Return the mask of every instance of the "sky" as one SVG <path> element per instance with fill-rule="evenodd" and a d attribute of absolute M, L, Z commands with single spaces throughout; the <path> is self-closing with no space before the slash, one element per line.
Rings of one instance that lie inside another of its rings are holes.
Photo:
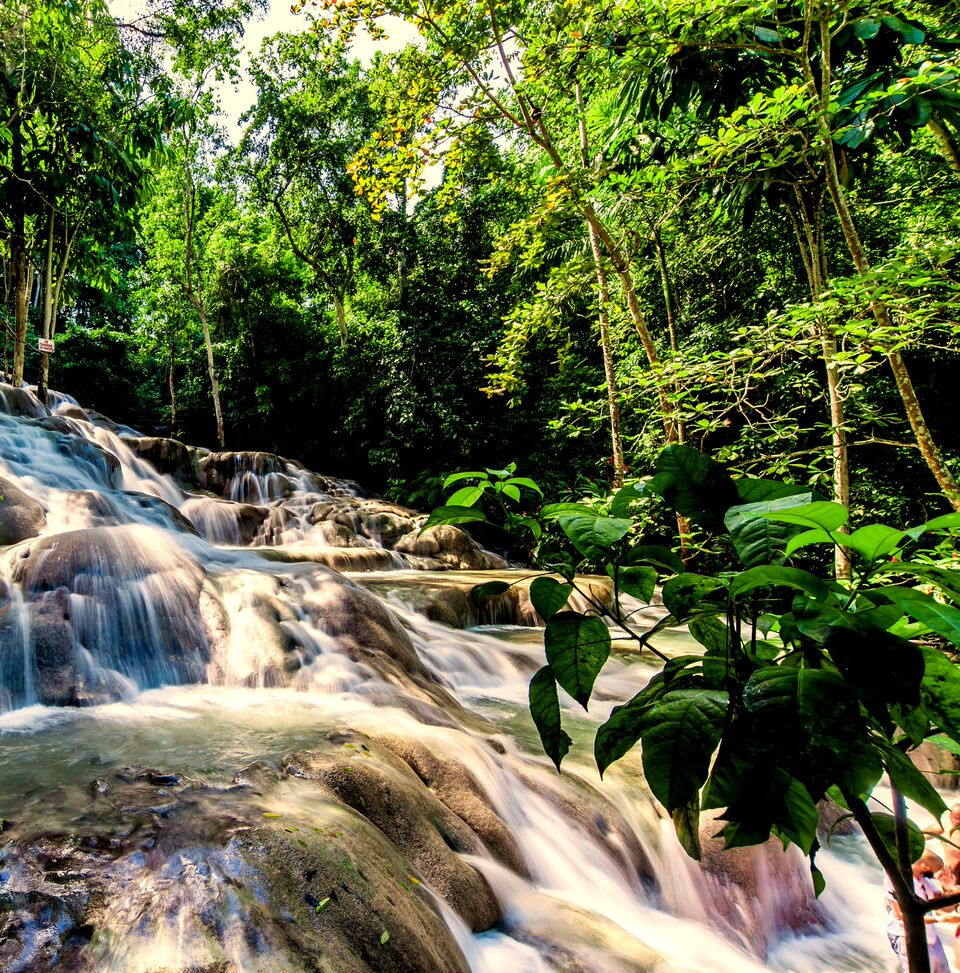
<path fill-rule="evenodd" d="M 244 67 L 250 55 L 257 53 L 264 39 L 279 32 L 298 32 L 307 29 L 306 16 L 292 13 L 290 0 L 268 0 L 267 13 L 251 20 L 246 27 L 242 43 L 245 50 Z M 382 22 L 388 36 L 383 40 L 374 43 L 365 33 L 358 36 L 352 48 L 354 54 L 365 66 L 372 62 L 375 52 L 393 52 L 416 40 L 418 36 L 414 28 L 396 18 L 385 18 Z M 254 102 L 256 95 L 254 86 L 247 80 L 236 86 L 228 82 L 219 85 L 219 96 L 230 140 L 236 143 L 239 139 L 240 117 Z M 114 16 L 133 19 L 143 14 L 146 5 L 145 0 L 107 0 Z"/>

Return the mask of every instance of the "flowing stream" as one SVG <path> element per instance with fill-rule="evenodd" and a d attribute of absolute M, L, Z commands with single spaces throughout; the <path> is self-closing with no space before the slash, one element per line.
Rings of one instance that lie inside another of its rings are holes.
<path fill-rule="evenodd" d="M 819 859 L 828 889 L 817 903 L 801 856 L 772 847 L 708 855 L 702 867 L 686 857 L 644 786 L 639 758 L 631 753 L 600 782 L 590 753 L 593 728 L 655 671 L 632 654 L 618 652 L 599 681 L 589 715 L 565 699 L 565 723 L 575 742 L 560 777 L 543 756 L 526 709 L 527 681 L 542 661 L 542 632 L 523 590 L 527 577 L 452 530 L 435 543 L 417 535 L 417 514 L 364 496 L 356 484 L 325 478 L 270 454 L 214 454 L 140 436 L 53 393 L 48 411 L 27 390 L 0 389 L 0 970 L 118 970 L 127 973 L 328 970 L 616 973 L 623 971 L 876 971 L 890 969 L 879 872 L 856 835 L 835 838 Z M 469 587 L 492 572 L 519 583 L 509 596 L 481 611 L 469 600 Z M 690 650 L 682 632 L 665 638 L 667 651 Z"/>

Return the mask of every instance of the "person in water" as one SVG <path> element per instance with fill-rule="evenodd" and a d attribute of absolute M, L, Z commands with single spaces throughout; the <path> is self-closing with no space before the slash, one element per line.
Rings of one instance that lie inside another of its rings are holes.
<path fill-rule="evenodd" d="M 954 804 L 943 816 L 941 820 L 927 829 L 926 833 L 939 835 L 944 864 L 943 877 L 943 884 L 952 888 L 960 885 L 960 804 Z"/>
<path fill-rule="evenodd" d="M 888 919 L 887 931 L 891 946 L 898 958 L 902 973 L 909 973 L 903 917 L 889 878 L 885 874 L 884 881 Z M 915 892 L 922 898 L 928 900 L 942 894 L 942 890 L 933 877 L 944 869 L 944 861 L 928 848 L 912 866 Z M 947 957 L 934 925 L 943 917 L 930 912 L 925 919 L 931 973 L 951 973 Z"/>

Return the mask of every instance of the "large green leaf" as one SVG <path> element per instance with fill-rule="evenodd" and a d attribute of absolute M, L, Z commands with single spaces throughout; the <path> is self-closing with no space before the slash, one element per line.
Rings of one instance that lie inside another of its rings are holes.
<path fill-rule="evenodd" d="M 817 601 L 826 602 L 830 596 L 830 590 L 824 582 L 809 572 L 794 568 L 774 565 L 749 568 L 738 575 L 730 582 L 729 589 L 731 597 L 737 597 L 763 587 L 788 587 L 802 590 Z"/>
<path fill-rule="evenodd" d="M 649 564 L 668 572 L 680 574 L 685 570 L 682 560 L 670 549 L 664 546 L 639 544 L 630 548 L 624 561 L 626 565 L 633 566 Z"/>
<path fill-rule="evenodd" d="M 484 492 L 482 488 L 475 486 L 467 486 L 457 491 L 447 499 L 447 506 L 452 506 L 471 507 L 482 497 Z"/>
<path fill-rule="evenodd" d="M 573 589 L 572 584 L 558 582 L 555 578 L 545 577 L 539 577 L 532 581 L 529 591 L 532 605 L 539 615 L 544 619 L 548 619 L 562 609 L 567 602 Z"/>
<path fill-rule="evenodd" d="M 476 585 L 471 589 L 471 595 L 474 599 L 494 597 L 502 595 L 510 589 L 510 584 L 501 580 L 496 580 Z"/>
<path fill-rule="evenodd" d="M 665 692 L 665 682 L 659 673 L 648 684 L 627 703 L 613 709 L 607 721 L 599 727 L 595 737 L 594 752 L 596 761 L 601 777 L 611 764 L 625 755 L 639 741 L 643 726 L 643 718 L 646 713 Z"/>
<path fill-rule="evenodd" d="M 843 540 L 843 544 L 860 555 L 869 566 L 880 558 L 891 554 L 905 537 L 905 532 L 880 524 L 871 524 L 858 529 L 851 535 Z"/>
<path fill-rule="evenodd" d="M 960 603 L 960 572 L 939 567 L 935 565 L 905 561 L 879 565 L 874 570 L 875 575 L 898 574 L 905 574 L 936 585 L 948 597 L 953 601 Z"/>
<path fill-rule="evenodd" d="M 937 601 L 929 595 L 916 589 L 903 587 L 886 587 L 881 592 L 902 611 L 927 627 L 932 631 L 956 645 L 960 646 L 960 609 Z"/>
<path fill-rule="evenodd" d="M 665 582 L 662 591 L 663 603 L 678 621 L 684 621 L 705 598 L 725 588 L 723 582 L 713 577 L 684 572 Z M 720 606 L 715 601 L 709 606 L 716 611 Z"/>
<path fill-rule="evenodd" d="M 883 843 L 892 857 L 897 860 L 896 831 L 896 823 L 893 815 L 885 812 L 875 812 L 870 815 L 872 823 Z M 922 831 L 912 821 L 908 821 L 908 845 L 910 861 L 913 862 L 919 859 L 925 848 L 925 837 Z"/>
<path fill-rule="evenodd" d="M 892 784 L 901 791 L 904 796 L 915 801 L 937 819 L 947 810 L 946 804 L 930 782 L 924 775 L 902 751 L 894 747 L 883 746 L 884 766 Z"/>
<path fill-rule="evenodd" d="M 925 533 L 934 530 L 960 530 L 960 513 L 956 512 L 948 514 L 941 515 L 913 528 L 906 532 L 912 539 L 917 539 Z"/>
<path fill-rule="evenodd" d="M 610 504 L 610 512 L 613 517 L 622 518 L 629 518 L 632 504 L 643 498 L 642 484 L 636 483 L 622 487 L 612 498 Z"/>
<path fill-rule="evenodd" d="M 777 828 L 783 837 L 788 838 L 796 844 L 804 854 L 809 854 L 817 835 L 819 816 L 817 807 L 803 783 L 790 775 L 789 781 L 783 793 L 781 806 L 773 816 Z"/>
<path fill-rule="evenodd" d="M 632 520 L 617 518 L 611 518 L 592 515 L 590 516 L 561 516 L 558 521 L 559 525 L 574 546 L 584 557 L 596 561 L 603 560 L 612 546 L 622 539 L 629 531 L 632 526 Z"/>
<path fill-rule="evenodd" d="M 530 490 L 536 492 L 539 496 L 543 497 L 543 492 L 537 483 L 530 478 L 522 477 L 512 477 L 506 481 L 505 486 L 511 486 L 522 487 Z"/>
<path fill-rule="evenodd" d="M 775 521 L 799 525 L 811 529 L 819 529 L 829 533 L 837 530 L 847 522 L 848 516 L 847 510 L 841 504 L 824 501 L 815 501 L 808 504 L 786 510 L 774 510 L 764 515 Z"/>
<path fill-rule="evenodd" d="M 726 718 L 728 698 L 726 693 L 718 690 L 683 690 L 667 694 L 645 714 L 642 736 L 642 758 L 645 777 L 654 796 L 671 812 L 688 804 L 695 798 L 707 777 L 711 757 L 719 742 Z"/>
<path fill-rule="evenodd" d="M 433 510 L 425 523 L 420 529 L 421 534 L 431 527 L 444 524 L 457 524 L 475 522 L 488 522 L 483 512 L 475 508 L 459 506 L 445 506 Z"/>
<path fill-rule="evenodd" d="M 656 569 L 651 567 L 636 567 L 607 565 L 607 574 L 614 580 L 622 591 L 646 603 L 652 600 L 658 578 L 658 573 Z"/>
<path fill-rule="evenodd" d="M 657 475 L 644 486 L 645 492 L 658 492 L 677 512 L 709 530 L 718 531 L 722 529 L 724 514 L 729 507 L 738 503 L 740 498 L 733 480 L 723 466 L 697 450 L 681 444 L 670 444 L 659 453 L 656 465 Z"/>
<path fill-rule="evenodd" d="M 545 635 L 545 649 L 547 660 L 559 685 L 563 688 L 586 709 L 596 678 L 609 656 L 611 641 L 609 629 L 602 619 L 573 612 L 561 612 L 548 620 Z"/>
<path fill-rule="evenodd" d="M 569 751 L 572 741 L 568 734 L 562 729 L 559 702 L 555 679 L 551 669 L 548 665 L 541 668 L 533 677 L 529 686 L 529 702 L 531 714 L 538 731 L 544 750 L 554 763 L 559 772 L 562 759 Z"/>
<path fill-rule="evenodd" d="M 806 502 L 820 498 L 811 492 L 810 487 L 768 479 L 743 477 L 734 480 L 741 504 L 746 505 L 795 496 L 806 496 L 810 499 Z"/>
<path fill-rule="evenodd" d="M 786 556 L 786 545 L 802 528 L 794 524 L 787 524 L 770 519 L 769 513 L 807 505 L 812 501 L 812 493 L 806 492 L 731 507 L 725 514 L 724 523 L 731 536 L 735 549 L 746 567 L 752 567 L 764 564 L 781 564 Z"/>
<path fill-rule="evenodd" d="M 540 514 L 541 518 L 545 520 L 555 520 L 565 516 L 578 516 L 597 517 L 596 512 L 590 507 L 584 504 L 568 502 L 561 502 L 546 505 L 541 509 Z"/>
<path fill-rule="evenodd" d="M 698 861 L 703 857 L 699 832 L 700 810 L 699 798 L 695 796 L 686 805 L 672 810 L 671 815 L 678 840 L 688 856 Z"/>
<path fill-rule="evenodd" d="M 469 479 L 486 479 L 486 473 L 482 471 L 463 471 L 452 474 L 445 479 L 442 488 L 445 492 L 452 484 Z"/>
<path fill-rule="evenodd" d="M 949 659 L 945 654 L 930 646 L 920 646 L 924 663 L 924 672 L 921 685 L 921 693 L 924 707 L 945 734 L 960 745 L 960 668 Z"/>
<path fill-rule="evenodd" d="M 794 667 L 781 665 L 759 669 L 751 675 L 743 691 L 743 702 L 748 711 L 771 726 L 776 725 L 792 731 L 802 731 L 816 741 L 829 731 L 830 725 L 856 716 L 857 705 L 843 678 L 837 673 L 830 670 Z"/>

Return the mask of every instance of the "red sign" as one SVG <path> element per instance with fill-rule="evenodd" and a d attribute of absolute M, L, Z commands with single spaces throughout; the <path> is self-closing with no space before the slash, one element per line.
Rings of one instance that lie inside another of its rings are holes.
<path fill-rule="evenodd" d="M 50 339 L 40 338 L 38 341 L 38 350 L 42 353 L 50 354 L 55 352 L 55 342 Z"/>

